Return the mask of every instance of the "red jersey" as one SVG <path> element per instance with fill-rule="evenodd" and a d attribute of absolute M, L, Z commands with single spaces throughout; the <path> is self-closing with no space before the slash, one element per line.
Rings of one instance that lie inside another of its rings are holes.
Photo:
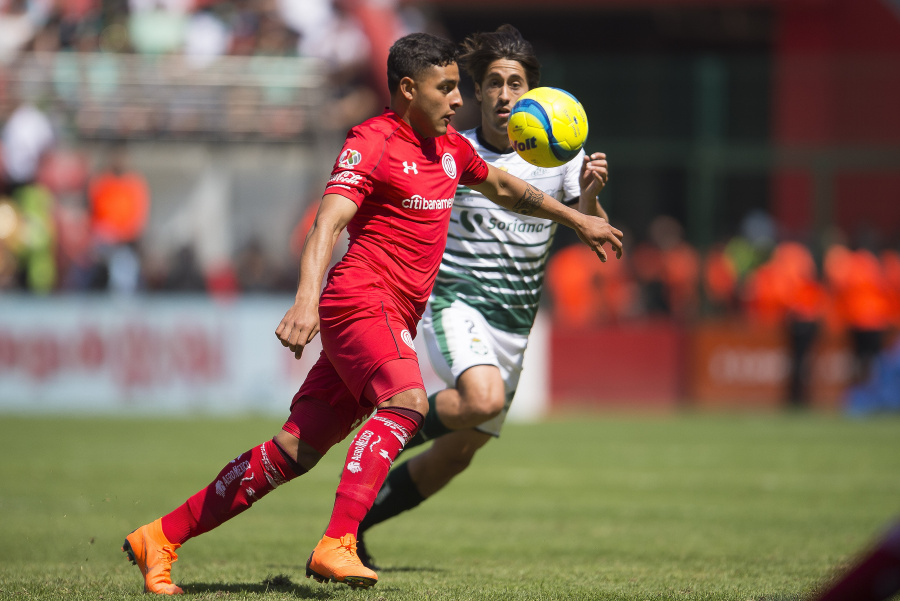
<path fill-rule="evenodd" d="M 332 300 L 344 305 L 353 296 L 358 303 L 376 302 L 386 294 L 401 311 L 413 331 L 420 318 L 433 286 L 445 247 L 451 211 L 457 185 L 476 185 L 487 179 L 488 167 L 466 138 L 449 126 L 446 135 L 428 138 L 420 136 L 395 112 L 388 110 L 381 115 L 368 120 L 350 130 L 325 191 L 345 196 L 358 205 L 359 209 L 348 225 L 349 247 L 343 259 L 331 270 L 322 299 L 322 306 Z"/>

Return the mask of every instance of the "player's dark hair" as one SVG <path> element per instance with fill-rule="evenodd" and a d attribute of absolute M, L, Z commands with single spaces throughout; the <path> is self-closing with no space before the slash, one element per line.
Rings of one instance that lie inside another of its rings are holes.
<path fill-rule="evenodd" d="M 402 78 L 407 77 L 415 79 L 424 71 L 433 66 L 445 66 L 458 61 L 458 50 L 455 44 L 445 39 L 426 33 L 414 33 L 405 36 L 396 41 L 390 49 L 387 65 L 388 88 L 391 95 L 396 91 Z"/>
<path fill-rule="evenodd" d="M 526 41 L 515 27 L 509 24 L 503 24 L 495 32 L 481 32 L 470 35 L 462 43 L 462 52 L 459 62 L 475 83 L 481 85 L 490 64 L 497 60 L 505 59 L 515 61 L 521 64 L 525 72 L 527 82 L 530 89 L 538 87 L 540 80 L 540 64 L 530 42 Z"/>

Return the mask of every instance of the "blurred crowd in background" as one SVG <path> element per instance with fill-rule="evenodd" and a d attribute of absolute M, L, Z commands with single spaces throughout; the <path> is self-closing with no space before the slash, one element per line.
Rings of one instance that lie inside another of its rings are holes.
<path fill-rule="evenodd" d="M 147 258 L 140 245 L 154 201 L 145 176 L 129 162 L 128 140 L 159 125 L 139 107 L 118 116 L 115 126 L 134 135 L 108 142 L 101 163 L 94 165 L 71 144 L 60 150 L 61 129 L 88 137 L 101 130 L 88 102 L 67 113 L 57 104 L 42 106 L 18 97 L 16 88 L 0 76 L 0 193 L 0 290 L 48 294 L 109 290 L 124 293 L 173 291 L 230 295 L 247 292 L 293 292 L 296 280 L 296 260 L 314 205 L 297 224 L 292 239 L 290 265 L 273 259 L 256 239 L 236 251 L 232 264 L 214 274 L 204 273 L 187 247 L 165 265 Z M 581 244 L 558 244 L 547 267 L 545 300 L 559 326 L 581 328 L 661 315 L 687 324 L 700 317 L 741 315 L 764 324 L 789 323 L 798 332 L 824 329 L 852 331 L 860 348 L 879 346 L 873 339 L 900 325 L 900 252 L 834 234 L 832 243 L 814 253 L 807 244 L 782 239 L 770 215 L 754 210 L 731 239 L 707 249 L 695 248 L 685 240 L 682 224 L 672 216 L 659 215 L 645 232 L 630 232 L 623 260 L 601 263 Z M 198 68 L 225 57 L 313 57 L 325 64 L 332 94 L 316 117 L 339 131 L 376 112 L 384 101 L 383 58 L 372 53 L 374 28 L 366 24 L 374 5 L 389 13 L 396 30 L 377 35 L 394 35 L 414 30 L 440 30 L 423 12 L 408 5 L 337 0 L 127 0 L 0 0 L 0 66 L 13 66 L 23 54 L 54 57 L 48 68 L 64 74 L 65 58 L 79 52 L 99 57 L 112 53 L 155 57 L 179 55 Z M 302 121 L 300 114 L 257 113 L 252 123 L 262 123 L 261 115 L 273 115 L 271 138 L 299 133 L 285 124 Z M 111 67 L 95 61 L 92 94 L 100 97 Z M 198 133 L 196 122 L 167 116 L 168 132 Z M 66 102 L 65 76 L 55 80 L 54 103 Z M 288 112 L 296 99 L 288 95 L 272 101 Z M 61 115 L 69 115 L 68 129 L 60 126 Z M 82 89 L 70 93 L 83 99 Z"/>

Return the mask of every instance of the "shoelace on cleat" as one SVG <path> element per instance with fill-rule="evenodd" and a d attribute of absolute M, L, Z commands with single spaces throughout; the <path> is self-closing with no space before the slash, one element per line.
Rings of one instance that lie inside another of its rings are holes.
<path fill-rule="evenodd" d="M 159 556 L 160 563 L 153 567 L 162 568 L 156 572 L 156 576 L 164 575 L 168 576 L 171 571 L 172 563 L 177 560 L 177 554 L 171 549 L 165 547 L 161 547 L 156 550 Z M 147 564 L 148 574 L 150 570 L 150 566 Z"/>
<path fill-rule="evenodd" d="M 340 539 L 339 549 L 343 549 L 343 553 L 348 556 L 348 559 L 352 561 L 353 560 L 359 561 L 358 557 L 356 552 L 357 548 L 356 542 L 351 538 L 345 536 Z"/>

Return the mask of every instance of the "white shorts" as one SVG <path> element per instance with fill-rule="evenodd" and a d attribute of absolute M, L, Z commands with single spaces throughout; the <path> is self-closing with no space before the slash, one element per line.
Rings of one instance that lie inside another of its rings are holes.
<path fill-rule="evenodd" d="M 457 299 L 448 307 L 434 314 L 430 302 L 423 316 L 422 323 L 426 336 L 428 354 L 434 371 L 450 387 L 455 388 L 459 376 L 469 368 L 479 365 L 494 365 L 499 369 L 504 382 L 506 399 L 504 408 L 500 414 L 474 429 L 498 437 L 505 420 L 520 378 L 528 337 L 503 331 L 489 325 L 478 311 Z"/>

